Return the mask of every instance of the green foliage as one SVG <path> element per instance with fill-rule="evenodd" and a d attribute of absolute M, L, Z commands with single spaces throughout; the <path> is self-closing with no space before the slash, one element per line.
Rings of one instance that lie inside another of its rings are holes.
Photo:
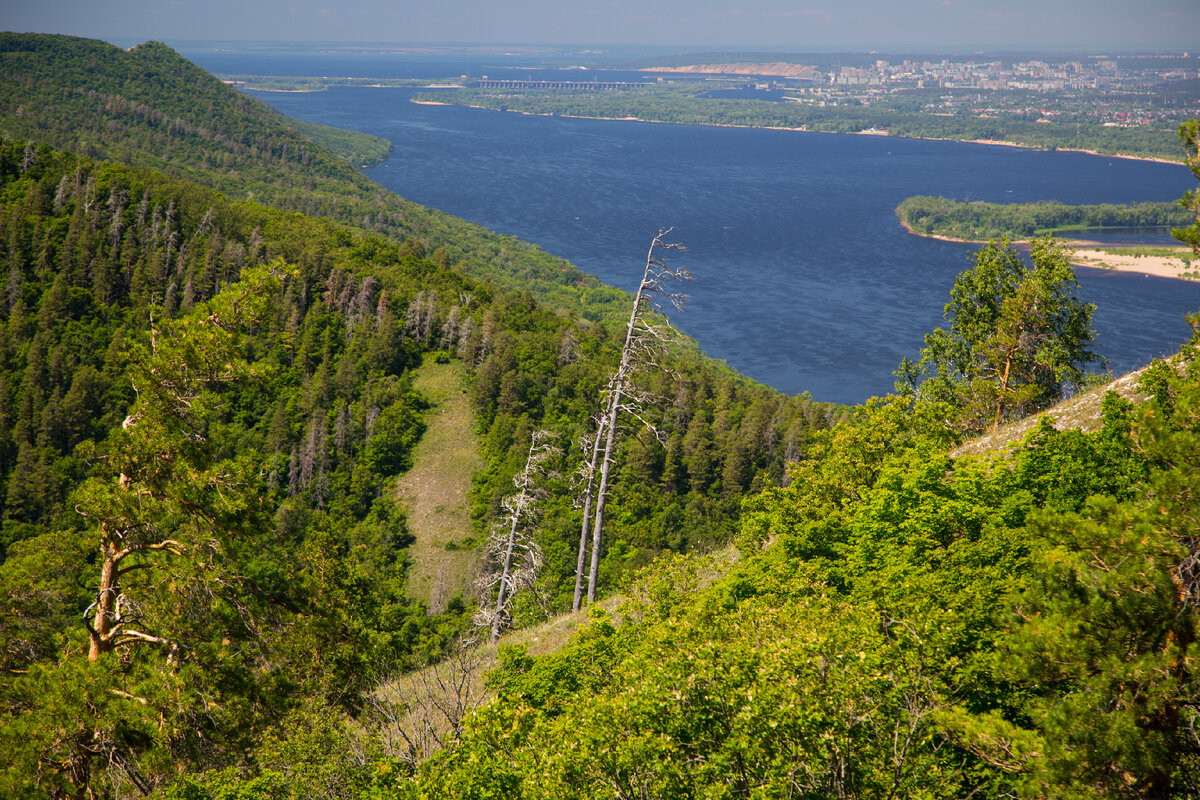
<path fill-rule="evenodd" d="M 1127 206 L 1109 204 L 1073 206 L 1051 201 L 1032 203 L 995 204 L 978 201 L 965 202 L 939 197 L 916 196 L 905 199 L 894 211 L 909 232 L 972 241 L 985 241 L 1002 238 L 1020 239 L 1081 228 L 1166 226 L 1186 224 L 1189 215 L 1172 202 L 1131 204 Z"/>
<path fill-rule="evenodd" d="M 126 51 L 100 41 L 53 35 L 0 33 L 0 70 L 7 76 L 0 90 L 0 116 L 6 135 L 46 144 L 92 158 L 104 158 L 153 169 L 215 189 L 231 199 L 252 200 L 286 210 L 328 218 L 399 241 L 410 239 L 421 242 L 424 250 L 441 253 L 442 265 L 516 291 L 530 291 L 551 306 L 581 312 L 591 319 L 620 318 L 627 303 L 624 294 L 514 236 L 502 236 L 395 196 L 365 178 L 353 167 L 381 154 L 377 139 L 366 149 L 360 134 L 334 133 L 283 118 L 276 111 L 222 83 L 159 42 L 148 42 Z M 54 187 L 44 187 L 43 196 L 53 197 Z M 338 156 L 323 145 L 333 144 Z"/>
<path fill-rule="evenodd" d="M 409 532 L 390 491 L 397 473 L 409 467 L 427 403 L 412 390 L 406 373 L 431 351 L 465 360 L 489 463 L 475 490 L 480 532 L 496 512 L 533 424 L 551 428 L 566 442 L 579 435 L 617 352 L 604 326 L 543 309 L 529 296 L 483 286 L 422 256 L 424 250 L 224 197 L 158 174 L 6 140 L 0 143 L 0 235 L 7 274 L 0 310 L 0 499 L 5 550 L 0 572 L 7 612 L 0 626 L 0 742 L 16 761 L 5 796 L 39 797 L 56 790 L 114 795 L 165 786 L 182 770 L 193 775 L 171 790 L 197 796 L 292 796 L 284 755 L 269 768 L 263 759 L 277 721 L 311 700 L 354 718 L 378 669 L 393 671 L 435 656 L 459 633 L 470 610 L 459 603 L 445 616 L 429 616 L 405 595 Z M 804 396 L 789 399 L 682 351 L 672 356 L 675 372 L 647 378 L 645 390 L 667 399 L 654 414 L 668 441 L 635 437 L 622 455 L 612 497 L 612 545 L 604 557 L 601 586 L 612 586 L 665 552 L 718 545 L 732 538 L 743 491 L 776 483 L 838 411 Z M 578 524 L 568 480 L 560 479 L 547 512 L 543 590 L 560 606 L 568 602 Z M 97 629 L 97 581 L 107 559 L 123 572 L 106 597 L 121 598 L 93 663 L 82 615 Z M 370 766 L 339 761 L 352 792 L 384 791 Z M 604 682 L 603 652 L 617 653 L 597 624 L 590 682 Z M 28 718 L 65 720 L 31 737 Z"/>
<path fill-rule="evenodd" d="M 926 336 L 919 363 L 904 360 L 897 372 L 902 390 L 917 392 L 919 396 L 960 407 L 966 427 L 979 430 L 1047 408 L 1085 380 L 1084 368 L 1099 358 L 1089 349 L 1094 333 L 1090 326 L 1094 307 L 1075 298 L 1077 283 L 1066 252 L 1053 238 L 1037 239 L 1031 246 L 1032 267 L 1027 266 L 1008 241 L 991 242 L 977 253 L 975 269 L 960 274 L 951 290 L 951 300 L 944 309 L 950 330 L 938 328 Z"/>
<path fill-rule="evenodd" d="M 1193 253 L 1200 255 L 1200 194 L 1195 190 L 1188 190 L 1178 202 L 1186 215 L 1194 220 L 1189 225 L 1173 230 L 1172 233 L 1175 238 L 1191 246 Z M 1196 177 L 1200 180 L 1200 119 L 1191 119 L 1184 122 L 1178 130 L 1178 137 L 1184 151 L 1184 162 Z"/>
<path fill-rule="evenodd" d="M 380 163 L 392 154 L 393 146 L 389 140 L 356 131 L 347 130 L 294 119 L 286 119 L 285 123 L 307 138 L 321 145 L 353 166 L 364 167 Z"/>
<path fill-rule="evenodd" d="M 0 144 L 0 517 L 0 668 L 0 795 L 15 797 L 166 795 L 175 798 L 769 796 L 829 797 L 1168 796 L 1195 793 L 1195 597 L 1200 596 L 1195 489 L 1200 373 L 1193 348 L 1147 372 L 1144 411 L 1109 396 L 1099 432 L 1058 431 L 1045 422 L 1001 459 L 953 459 L 945 451 L 963 435 L 951 400 L 990 422 L 980 387 L 1032 316 L 1037 349 L 1012 355 L 1025 405 L 1041 404 L 1078 379 L 1091 336 L 1055 246 L 1036 245 L 1032 270 L 1003 245 L 986 247 L 946 307 L 951 330 L 930 335 L 927 364 L 938 368 L 916 395 L 873 401 L 843 421 L 837 409 L 771 392 L 683 352 L 641 388 L 664 399 L 653 415 L 664 438 L 630 437 L 620 457 L 602 577 L 611 587 L 661 554 L 738 540 L 744 557 L 719 579 L 700 560 L 671 559 L 643 574 L 613 617 L 600 612 L 562 651 L 539 657 L 507 648 L 489 681 L 497 698 L 465 721 L 454 745 L 413 767 L 389 756 L 361 708 L 376 672 L 422 663 L 461 632 L 465 608 L 434 618 L 404 596 L 407 525 L 389 490 L 421 431 L 425 402 L 412 391 L 406 372 L 432 352 L 466 363 L 488 464 L 473 493 L 481 530 L 496 513 L 534 428 L 577 440 L 617 353 L 596 305 L 573 317 L 542 308 L 533 295 L 475 283 L 454 268 L 457 253 L 409 240 L 404 246 L 318 220 L 269 210 L 152 173 L 4 139 Z M 339 161 L 255 116 L 254 108 L 156 44 L 122 54 L 97 42 L 8 35 L 2 41 L 5 124 L 36 126 L 132 156 L 206 165 L 207 179 L 291 199 L 344 197 Z M 545 510 L 543 591 L 565 605 L 578 525 L 564 478 Z M 491 237 L 469 245 L 521 282 L 550 267 Z M 110 611 L 117 635 L 87 659 L 103 595 L 125 598 Z M 60 116 L 92 121 L 71 134 L 32 99 L 60 91 Z M 172 101 L 143 78 L 161 73 L 182 81 Z M 120 571 L 110 593 L 96 576 L 114 558 Z M 200 87 L 190 108 L 178 103 L 187 81 Z"/>
<path fill-rule="evenodd" d="M 1193 736 L 1197 687 L 1192 666 L 1196 656 L 1196 527 L 1197 409 L 1200 405 L 1194 345 L 1184 349 L 1181 370 L 1169 366 L 1154 373 L 1155 399 L 1136 419 L 1129 442 L 1146 478 L 1128 492 L 1098 494 L 1081 507 L 1035 514 L 1030 527 L 1032 550 L 1029 581 L 1014 599 L 1015 621 L 999 644 L 999 664 L 1022 698 L 1016 713 L 1004 718 L 992 713 L 964 725 L 964 740 L 988 761 L 1021 775 L 1024 792 L 1030 796 L 1083 797 L 1161 797 L 1194 794 L 1200 777 L 1200 751 Z"/>
<path fill-rule="evenodd" d="M 1096 434 L 1041 427 L 1005 460 L 952 460 L 943 453 L 957 435 L 943 407 L 897 398 L 875 401 L 832 431 L 818 435 L 807 460 L 792 469 L 789 484 L 748 500 L 742 524 L 744 559 L 705 589 L 697 589 L 698 563 L 674 561 L 658 565 L 633 587 L 615 628 L 590 626 L 562 651 L 534 659 L 522 650 L 506 650 L 492 679 L 499 698 L 468 721 L 460 743 L 420 766 L 414 778 L 396 780 L 392 797 L 515 797 L 730 796 L 1002 796 L 1040 785 L 1044 796 L 1058 796 L 1068 784 L 1058 778 L 1039 784 L 1026 771 L 1044 744 L 1030 722 L 1034 702 L 1057 695 L 1063 684 L 1025 684 L 1026 674 L 998 667 L 1001 652 L 1008 654 L 1012 598 L 1046 584 L 1037 568 L 1049 558 L 1040 519 L 1087 513 L 1091 496 L 1131 499 L 1147 470 L 1147 457 L 1133 448 L 1143 428 L 1126 402 L 1107 399 L 1105 423 Z M 1084 563 L 1089 556 L 1064 545 L 1065 552 Z"/>

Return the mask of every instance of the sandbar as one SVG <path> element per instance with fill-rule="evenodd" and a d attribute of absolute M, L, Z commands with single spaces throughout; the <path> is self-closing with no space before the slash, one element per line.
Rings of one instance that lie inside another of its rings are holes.
<path fill-rule="evenodd" d="M 1137 255 L 1112 252 L 1096 247 L 1096 243 L 1083 240 L 1061 240 L 1072 252 L 1070 259 L 1072 265 L 1184 280 L 1200 280 L 1200 257 L 1193 257 L 1189 249 L 1185 247 L 1177 247 L 1178 255 Z M 904 220 L 900 220 L 902 226 L 909 234 L 942 241 L 969 244 L 985 244 L 985 240 L 972 240 L 917 232 Z M 1011 241 L 1013 245 L 1027 251 L 1031 241 L 1023 239 Z M 1196 263 L 1190 265 L 1184 258 L 1195 258 Z"/>
<path fill-rule="evenodd" d="M 1098 249 L 1076 248 L 1071 258 L 1072 263 L 1081 266 L 1101 268 L 1160 277 L 1193 280 L 1200 279 L 1200 262 L 1190 265 L 1183 258 L 1191 254 L 1188 250 L 1181 248 L 1178 256 L 1172 256 L 1117 254 Z"/>

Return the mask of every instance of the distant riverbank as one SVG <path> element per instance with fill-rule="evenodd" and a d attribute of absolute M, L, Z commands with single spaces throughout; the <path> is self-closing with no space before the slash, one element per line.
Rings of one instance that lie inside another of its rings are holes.
<path fill-rule="evenodd" d="M 928 141 L 943 141 L 1016 148 L 1047 152 L 1062 152 L 1081 153 L 1103 157 L 1166 164 L 1179 164 L 1179 161 L 1159 157 L 1127 154 L 1106 153 L 1095 149 L 1062 147 L 1048 147 L 1005 140 L 920 136 L 893 133 L 885 129 L 875 127 L 854 131 L 834 131 L 814 129 L 804 125 L 794 126 L 755 125 L 698 121 L 668 121 L 641 117 L 634 115 L 614 116 L 537 111 L 515 108 L 498 108 L 487 105 L 427 100 L 412 98 L 410 102 L 421 105 L 456 106 L 481 110 L 505 111 L 527 116 L 540 116 L 595 120 L 628 121 L 661 124 L 694 125 L 725 128 L 750 129 L 877 136 Z"/>
<path fill-rule="evenodd" d="M 1142 254 L 1119 253 L 1096 247 L 1095 243 L 1084 240 L 1064 240 L 1073 251 L 1071 260 L 1073 265 L 1183 280 L 1199 280 L 1200 276 L 1185 258 L 1191 251 L 1185 247 L 1178 248 L 1178 255 Z M 737 125 L 720 123 L 670 123 L 631 116 L 621 117 L 604 117 L 522 111 L 518 109 L 496 109 L 486 106 L 413 99 L 409 101 L 418 105 L 437 106 L 456 106 L 482 110 L 507 111 L 525 116 L 558 117 L 573 119 L 628 121 L 659 124 L 696 124 L 708 127 L 774 130 L 817 133 L 835 133 L 824 131 L 811 131 L 801 127 L 790 128 L 766 126 Z M 1017 143 L 988 140 L 967 140 L 921 137 L 896 137 L 929 141 L 955 141 L 1036 150 L 1046 149 Z M 901 220 L 902 226 L 912 235 L 949 242 L 969 244 L 985 244 L 985 240 L 968 239 L 916 232 L 906 221 Z M 1167 164 L 1179 163 L 1157 158 L 1105 154 L 1090 150 L 1073 150 L 1061 148 L 1056 152 L 1083 152 L 1091 155 Z M 889 135 L 884 131 L 873 129 L 850 134 L 870 136 Z M 1028 247 L 1029 239 L 1013 240 L 1015 245 Z"/>
<path fill-rule="evenodd" d="M 394 142 L 394 155 L 365 175 L 412 200 L 530 242 L 613 285 L 629 289 L 630 268 L 644 261 L 645 237 L 672 223 L 688 250 L 678 263 L 698 277 L 688 288 L 689 310 L 670 318 L 709 354 L 752 378 L 790 393 L 808 391 L 820 399 L 851 403 L 893 389 L 895 364 L 919 351 L 926 332 L 943 323 L 941 313 L 956 275 L 966 268 L 973 247 L 910 237 L 896 222 L 894 207 L 913 193 L 1032 202 L 1051 196 L 1065 203 L 1128 203 L 1143 197 L 1177 198 L 1196 181 L 1179 166 L 1000 147 L 973 147 L 895 137 L 772 135 L 746 128 L 630 123 L 497 113 L 413 104 L 409 98 L 461 105 L 471 97 L 432 96 L 419 89 L 397 93 L 345 89 L 321 93 L 259 95 L 289 114 L 328 124 L 349 124 Z M 1173 352 L 1191 333 L 1182 316 L 1200 306 L 1200 282 L 1166 281 L 1125 273 L 1080 268 L 1081 297 L 1098 305 L 1098 349 L 1118 371 L 1133 368 L 1164 352 Z M 655 116 L 650 110 L 631 105 L 588 116 Z M 496 263 L 503 268 L 507 256 L 497 250 Z"/>

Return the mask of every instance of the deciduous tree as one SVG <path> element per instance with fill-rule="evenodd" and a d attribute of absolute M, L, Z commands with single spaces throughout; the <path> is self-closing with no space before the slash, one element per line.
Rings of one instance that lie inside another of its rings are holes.
<path fill-rule="evenodd" d="M 949 329 L 938 328 L 926 336 L 919 363 L 905 359 L 897 371 L 901 391 L 915 391 L 920 398 L 951 403 L 963 410 L 963 421 L 968 428 L 983 429 L 1048 407 L 1084 382 L 1086 365 L 1102 360 L 1091 349 L 1094 332 L 1090 325 L 1095 306 L 1079 299 L 1067 248 L 1049 237 L 1031 243 L 1032 266 L 1027 265 L 1012 245 L 1004 240 L 987 244 L 977 254 L 975 268 L 959 275 L 944 310 Z"/>

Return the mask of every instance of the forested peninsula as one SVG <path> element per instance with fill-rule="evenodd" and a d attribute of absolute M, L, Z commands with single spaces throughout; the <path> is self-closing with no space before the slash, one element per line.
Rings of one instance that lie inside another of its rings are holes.
<path fill-rule="evenodd" d="M 896 215 L 907 230 L 917 234 L 980 242 L 1005 237 L 1015 240 L 1049 234 L 1060 235 L 1082 230 L 1115 227 L 1161 227 L 1182 228 L 1194 221 L 1194 216 L 1177 202 L 1145 203 L 1126 205 L 1105 204 L 1076 206 L 1050 201 L 1031 203 L 996 204 L 979 201 L 959 201 L 941 197 L 915 196 L 905 199 L 896 209 Z"/>
<path fill-rule="evenodd" d="M 897 393 L 849 410 L 772 391 L 698 355 L 654 310 L 679 302 L 687 255 L 665 230 L 650 245 L 636 296 L 610 288 L 534 248 L 407 202 L 368 182 L 320 140 L 357 157 L 363 140 L 299 127 L 154 42 L 123 51 L 101 42 L 56 36 L 0 34 L 0 512 L 0 796 L 16 800 L 161 798 L 165 800 L 412 800 L 424 798 L 833 797 L 1185 797 L 1200 791 L 1197 541 L 1200 410 L 1200 333 L 1178 355 L 1107 387 L 1096 384 L 1091 305 L 1079 299 L 1068 253 L 1053 239 L 1034 240 L 1027 258 L 1002 241 L 984 246 L 949 291 L 944 321 L 897 370 Z M 404 497 L 439 490 L 405 478 L 470 484 L 444 549 L 471 554 L 449 574 L 413 557 L 430 533 Z M 480 469 L 421 445 L 449 407 L 465 410 Z M 1199 180 L 1200 119 L 1178 133 Z M 1200 208 L 1192 192 L 1181 238 L 1200 248 Z M 453 589 L 436 598 L 413 587 L 431 581 Z"/>
<path fill-rule="evenodd" d="M 914 196 L 903 201 L 895 211 L 903 227 L 913 234 L 959 242 L 982 243 L 995 239 L 1023 242 L 1042 235 L 1053 235 L 1068 241 L 1075 249 L 1074 261 L 1082 265 L 1194 280 L 1199 276 L 1192 268 L 1194 253 L 1186 246 L 1105 246 L 1089 241 L 1090 232 L 1124 228 L 1169 228 L 1181 233 L 1194 219 L 1194 213 L 1179 203 L 1142 203 L 1125 206 L 1109 204 L 1075 206 L 1054 202 L 999 204 L 976 201 L 958 201 L 940 197 Z"/>

